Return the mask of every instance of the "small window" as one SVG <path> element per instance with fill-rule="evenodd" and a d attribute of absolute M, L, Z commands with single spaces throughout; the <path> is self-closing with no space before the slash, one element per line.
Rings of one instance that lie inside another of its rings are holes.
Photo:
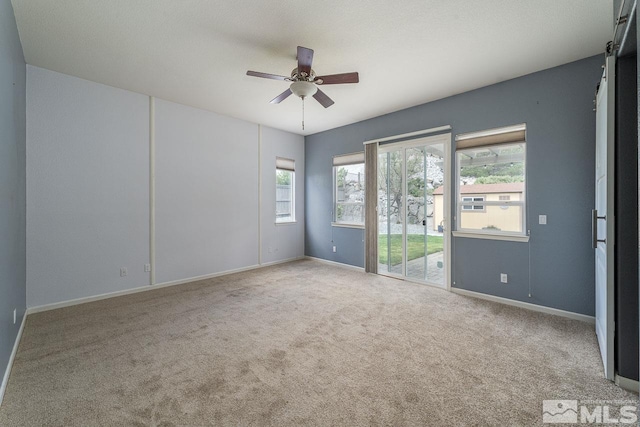
<path fill-rule="evenodd" d="M 471 204 L 463 204 L 462 209 L 464 211 L 484 211 L 484 205 L 482 204 L 478 204 L 475 203 Z M 479 196 L 477 197 L 462 197 L 462 201 L 465 202 L 484 202 L 485 199 L 484 196 Z"/>
<path fill-rule="evenodd" d="M 276 223 L 295 222 L 295 205 L 294 200 L 295 190 L 295 164 L 294 160 L 280 158 L 276 158 Z"/>
<path fill-rule="evenodd" d="M 457 173 L 457 207 L 456 230 L 476 233 L 495 234 L 526 235 L 526 207 L 525 188 L 526 172 L 525 168 L 526 148 L 526 125 L 516 126 L 456 136 L 457 146 L 456 151 Z"/>
<path fill-rule="evenodd" d="M 364 160 L 364 153 L 356 153 L 334 157 L 333 161 L 334 195 L 334 216 L 333 220 L 335 225 L 343 225 L 364 226 L 365 173 Z"/>

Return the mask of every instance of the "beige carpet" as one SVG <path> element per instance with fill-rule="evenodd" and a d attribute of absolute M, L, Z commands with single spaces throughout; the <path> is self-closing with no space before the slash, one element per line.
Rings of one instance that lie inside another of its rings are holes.
<path fill-rule="evenodd" d="M 465 297 L 432 288 L 309 261 L 303 261 L 37 314 L 29 316 L 0 413 L 1 426 L 59 426 L 350 425 L 541 425 L 542 399 L 638 399 L 604 380 L 592 325 Z"/>

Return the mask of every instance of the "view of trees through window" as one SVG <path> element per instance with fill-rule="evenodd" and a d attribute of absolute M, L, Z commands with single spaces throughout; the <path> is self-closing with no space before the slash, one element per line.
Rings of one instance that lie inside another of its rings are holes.
<path fill-rule="evenodd" d="M 420 224 L 433 215 L 434 191 L 443 185 L 443 171 L 441 158 L 429 155 L 425 155 L 418 150 L 407 151 L 406 167 L 407 173 L 407 203 L 408 207 L 407 218 L 408 224 Z M 378 186 L 380 214 L 389 219 L 391 223 L 402 224 L 402 155 L 401 151 L 394 151 L 380 156 L 378 167 Z"/>
<path fill-rule="evenodd" d="M 339 166 L 334 167 L 335 181 L 336 185 L 335 192 L 335 222 L 349 224 L 364 225 L 364 207 L 365 185 L 364 163 Z"/>
<path fill-rule="evenodd" d="M 285 170 L 276 169 L 276 222 L 288 222 L 294 220 L 293 191 L 293 182 L 294 172 Z"/>

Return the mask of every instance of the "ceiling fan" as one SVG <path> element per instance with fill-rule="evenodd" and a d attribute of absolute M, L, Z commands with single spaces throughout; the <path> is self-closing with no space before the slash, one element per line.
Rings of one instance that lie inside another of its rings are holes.
<path fill-rule="evenodd" d="M 273 104 L 277 104 L 281 102 L 293 93 L 304 100 L 308 96 L 313 96 L 323 107 L 327 108 L 335 102 L 317 87 L 320 85 L 343 84 L 348 83 L 359 83 L 359 76 L 357 72 L 337 74 L 321 76 L 317 76 L 312 68 L 311 69 L 314 51 L 308 48 L 297 46 L 297 56 L 298 66 L 291 73 L 290 77 L 271 74 L 253 71 L 247 71 L 247 75 L 251 76 L 292 82 L 289 88 L 269 102 Z"/>

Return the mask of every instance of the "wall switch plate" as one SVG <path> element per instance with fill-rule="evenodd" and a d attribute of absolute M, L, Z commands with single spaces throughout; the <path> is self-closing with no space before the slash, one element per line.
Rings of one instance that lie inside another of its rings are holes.
<path fill-rule="evenodd" d="M 127 268 L 124 268 L 124 267 L 120 269 L 120 276 L 123 277 L 127 276 Z"/>
<path fill-rule="evenodd" d="M 14 308 L 13 313 L 13 324 L 15 325 L 17 321 L 17 309 Z"/>
<path fill-rule="evenodd" d="M 508 278 L 507 274 L 503 273 L 500 274 L 500 279 L 501 283 L 508 283 Z"/>
<path fill-rule="evenodd" d="M 151 265 L 149 264 L 145 264 L 144 267 L 144 271 L 146 272 L 150 272 L 151 270 Z"/>
<path fill-rule="evenodd" d="M 337 252 L 337 248 L 338 247 L 334 246 L 333 245 L 332 250 L 335 254 Z"/>
<path fill-rule="evenodd" d="M 546 225 L 547 223 L 547 215 L 539 215 L 539 224 L 542 225 Z"/>

